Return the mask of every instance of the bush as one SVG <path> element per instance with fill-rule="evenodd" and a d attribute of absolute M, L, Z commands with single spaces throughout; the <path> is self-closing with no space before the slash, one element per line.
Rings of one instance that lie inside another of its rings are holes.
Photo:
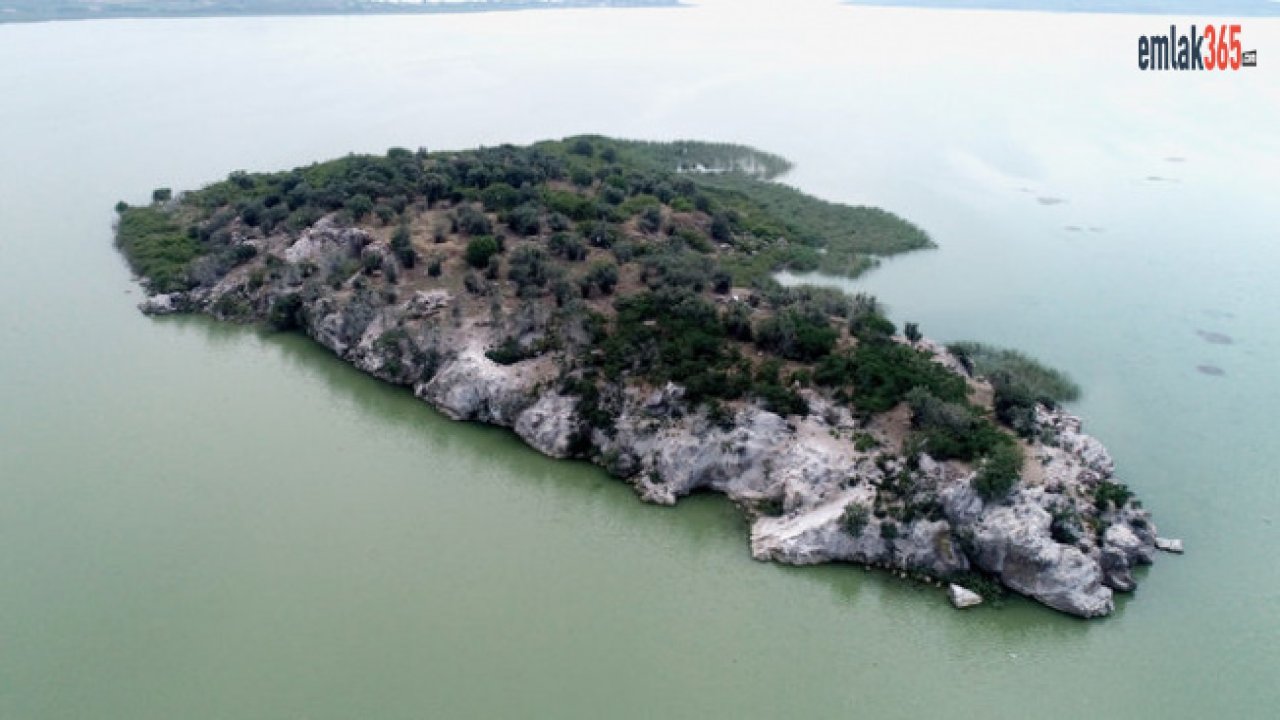
<path fill-rule="evenodd" d="M 614 263 L 606 261 L 599 261 L 593 264 L 582 280 L 589 286 L 594 285 L 605 295 L 611 295 L 619 279 L 618 267 Z"/>
<path fill-rule="evenodd" d="M 486 357 L 496 363 L 503 365 L 510 365 L 535 356 L 536 352 L 527 351 L 519 345 L 516 339 L 508 337 L 499 347 L 486 352 Z"/>
<path fill-rule="evenodd" d="M 541 214 L 538 206 L 531 204 L 523 204 L 508 213 L 506 217 L 506 222 L 513 232 L 525 236 L 537 235 L 541 230 L 542 226 L 541 219 Z"/>
<path fill-rule="evenodd" d="M 405 224 L 401 224 L 393 234 L 390 244 L 392 250 L 402 265 L 406 268 L 414 268 L 417 256 L 412 246 L 410 228 Z"/>
<path fill-rule="evenodd" d="M 912 410 L 912 423 L 923 442 L 924 450 L 938 460 L 956 459 L 971 461 L 988 454 L 998 445 L 1012 442 L 1011 438 L 1001 432 L 988 420 L 967 404 L 943 401 L 935 397 L 923 388 L 915 388 L 905 397 Z"/>
<path fill-rule="evenodd" d="M 1095 507 L 1100 511 L 1123 508 L 1133 496 L 1132 492 L 1123 483 L 1116 483 L 1104 480 L 1097 487 L 1094 492 L 1094 499 Z"/>
<path fill-rule="evenodd" d="M 997 501 L 1006 497 L 1019 480 L 1023 459 L 1022 451 L 1015 443 L 997 445 L 983 462 L 973 481 L 974 490 L 986 501 Z"/>
<path fill-rule="evenodd" d="M 278 331 L 286 331 L 299 328 L 302 324 L 301 314 L 303 306 L 302 298 L 295 292 L 278 297 L 272 304 L 269 313 L 268 321 L 271 327 Z"/>
<path fill-rule="evenodd" d="M 473 236 L 486 236 L 492 234 L 493 230 L 492 224 L 487 215 L 470 205 L 464 205 L 455 212 L 454 220 L 457 232 Z"/>
<path fill-rule="evenodd" d="M 869 523 L 870 517 L 870 511 L 866 506 L 860 503 L 855 502 L 848 505 L 843 513 L 841 521 L 844 528 L 849 534 L 855 538 L 859 536 Z"/>
<path fill-rule="evenodd" d="M 516 283 L 518 290 L 528 287 L 544 288 L 549 281 L 552 271 L 552 264 L 546 252 L 539 247 L 531 246 L 522 246 L 511 252 L 509 263 L 508 278 Z"/>
<path fill-rule="evenodd" d="M 905 338 L 912 343 L 919 343 L 923 336 L 920 331 L 917 323 L 905 323 L 903 330 Z"/>
<path fill-rule="evenodd" d="M 862 341 L 853 352 L 834 353 L 822 359 L 815 371 L 815 381 L 820 385 L 835 387 L 852 386 L 852 398 L 859 411 L 869 414 L 885 412 L 904 400 L 914 388 L 922 388 L 934 397 L 947 402 L 961 402 L 966 399 L 968 389 L 964 379 L 933 362 L 928 355 L 906 346 L 891 342 L 872 342 Z"/>
<path fill-rule="evenodd" d="M 498 242 L 491 236 L 484 236 L 476 237 L 469 241 L 466 250 L 466 259 L 469 265 L 477 269 L 486 268 L 490 262 L 490 258 L 499 252 Z"/>
<path fill-rule="evenodd" d="M 361 193 L 352 196 L 346 200 L 343 206 L 352 216 L 355 220 L 359 220 L 373 211 L 374 207 L 372 199 L 366 194 Z"/>
<path fill-rule="evenodd" d="M 776 353 L 787 359 L 803 361 L 813 361 L 829 354 L 840 335 L 821 314 L 812 310 L 787 309 L 774 316 L 763 321 L 754 329 L 755 344 L 762 349 Z"/>
<path fill-rule="evenodd" d="M 568 261 L 575 262 L 583 260 L 587 255 L 587 247 L 583 242 L 565 233 L 557 233 L 550 238 L 548 245 L 552 253 Z"/>

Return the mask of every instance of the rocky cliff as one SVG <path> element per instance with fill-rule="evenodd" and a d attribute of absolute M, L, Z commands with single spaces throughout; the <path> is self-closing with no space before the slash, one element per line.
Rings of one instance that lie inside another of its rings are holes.
<path fill-rule="evenodd" d="M 901 412 L 865 419 L 825 394 L 806 389 L 807 413 L 784 417 L 750 401 L 731 403 L 717 413 L 685 399 L 685 389 L 676 384 L 619 383 L 606 388 L 586 418 L 582 400 L 559 382 L 566 363 L 556 351 L 505 364 L 494 362 L 485 353 L 520 333 L 513 320 L 479 313 L 457 290 L 398 288 L 390 293 L 340 280 L 331 285 L 314 282 L 315 268 L 342 267 L 346 261 L 386 252 L 385 243 L 369 232 L 323 220 L 297 235 L 285 233 L 232 239 L 258 258 L 186 291 L 151 295 L 140 307 L 147 313 L 197 312 L 221 318 L 292 325 L 360 369 L 390 383 L 411 387 L 415 395 L 452 418 L 510 427 L 528 444 L 551 457 L 585 456 L 631 484 L 645 501 L 671 505 L 695 490 L 714 490 L 734 500 L 752 519 L 750 546 L 754 558 L 799 565 L 838 561 L 871 565 L 934 580 L 985 576 L 1057 610 L 1086 618 L 1106 615 L 1114 609 L 1113 593 L 1134 590 L 1133 567 L 1153 561 L 1157 530 L 1147 511 L 1129 501 L 1099 502 L 1099 488 L 1113 481 L 1114 465 L 1104 446 L 1081 430 L 1080 419 L 1043 405 L 1036 410 L 1034 440 L 1022 442 L 1026 461 L 1015 488 L 999 501 L 985 501 L 973 488 L 974 466 L 904 451 Z M 990 389 L 944 349 L 925 340 L 913 343 L 981 392 Z M 603 409 L 610 422 L 591 425 Z"/>

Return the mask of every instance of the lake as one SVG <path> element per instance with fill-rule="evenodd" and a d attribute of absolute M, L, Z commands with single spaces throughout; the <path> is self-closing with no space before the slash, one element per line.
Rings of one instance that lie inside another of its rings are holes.
<path fill-rule="evenodd" d="M 116 21 L 0 26 L 0 616 L 0 718 L 844 717 L 1268 717 L 1280 701 L 1280 568 L 1270 544 L 1280 539 L 1280 484 L 1275 463 L 1280 343 L 1280 123 L 1280 20 L 1244 19 L 1244 45 L 1259 49 L 1259 68 L 1232 73 L 1139 73 L 1135 38 L 1167 29 L 1164 17 L 871 8 L 808 0 L 788 4 L 713 0 L 688 8 L 417 16 Z M 546 460 L 503 430 L 450 422 L 410 396 L 362 375 L 305 340 L 192 318 L 149 320 L 133 308 L 141 296 L 110 240 L 115 201 L 144 202 L 154 187 L 194 188 L 237 169 L 271 170 L 394 145 L 446 149 L 584 133 L 653 139 L 695 138 L 749 143 L 796 161 L 787 181 L 828 199 L 884 206 L 921 224 L 941 247 L 891 260 L 856 282 L 817 279 L 880 295 L 897 321 L 918 321 L 929 336 L 1014 345 L 1069 371 L 1086 390 L 1076 409 L 1117 458 L 1120 476 L 1140 494 L 1165 534 L 1186 539 L 1186 556 L 1162 556 L 1112 618 L 1084 623 L 1023 600 L 958 613 L 939 592 L 849 566 L 790 568 L 751 561 L 743 520 L 719 497 L 695 496 L 674 509 L 642 505 L 627 487 L 586 464 Z"/>

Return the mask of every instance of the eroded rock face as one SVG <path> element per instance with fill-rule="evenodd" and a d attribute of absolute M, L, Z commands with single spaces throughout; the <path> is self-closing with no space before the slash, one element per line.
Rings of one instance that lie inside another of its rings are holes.
<path fill-rule="evenodd" d="M 578 429 L 580 421 L 576 411 L 577 399 L 553 392 L 549 392 L 539 397 L 532 405 L 519 414 L 514 429 L 519 436 L 532 447 L 546 455 L 557 458 L 570 457 L 572 445 L 571 440 Z"/>
<path fill-rule="evenodd" d="M 1107 615 L 1114 609 L 1112 591 L 1104 585 L 1101 565 L 1077 548 L 1056 543 L 1050 535 L 1051 515 L 1037 504 L 1016 503 L 988 509 L 973 527 L 977 566 L 998 577 L 1009 588 L 1034 598 L 1058 610 L 1085 617 Z"/>
<path fill-rule="evenodd" d="M 510 427 L 514 426 L 522 411 L 534 402 L 530 387 L 517 369 L 500 365 L 477 353 L 465 353 L 448 364 L 431 380 L 417 389 L 416 394 L 453 419 L 477 421 Z"/>
<path fill-rule="evenodd" d="M 1132 567 L 1151 562 L 1157 543 L 1156 529 L 1147 512 L 1133 506 L 1102 511 L 1094 506 L 1094 490 L 1113 475 L 1115 465 L 1103 445 L 1083 432 L 1078 418 L 1042 407 L 1036 415 L 1041 439 L 1027 448 L 1029 461 L 1038 465 L 1006 500 L 986 503 L 972 488 L 972 468 L 927 457 L 901 458 L 893 441 L 860 451 L 852 436 L 876 429 L 862 425 L 845 409 L 810 392 L 808 416 L 784 418 L 754 405 L 738 403 L 713 420 L 704 409 L 688 404 L 680 386 L 611 388 L 600 400 L 612 419 L 608 427 L 591 427 L 580 414 L 579 399 L 557 381 L 561 366 L 548 354 L 502 366 L 485 355 L 514 330 L 460 315 L 459 299 L 444 290 L 418 291 L 399 298 L 362 290 L 330 291 L 327 285 L 305 279 L 359 257 L 373 240 L 367 233 L 322 222 L 292 242 L 265 242 L 260 250 L 285 259 L 278 279 L 255 289 L 235 274 L 187 293 L 151 296 L 141 307 L 148 313 L 203 311 L 214 315 L 222 297 L 237 297 L 260 319 L 286 294 L 300 299 L 299 325 L 315 340 L 364 371 L 385 380 L 412 388 L 416 395 L 452 418 L 511 427 L 528 444 L 551 457 L 568 457 L 591 446 L 591 459 L 632 483 L 643 500 L 668 505 L 697 490 L 720 491 L 743 507 L 751 517 L 751 553 L 758 559 L 799 565 L 838 561 L 872 565 L 945 580 L 976 570 L 990 574 L 1008 587 L 1065 613 L 1092 618 L 1113 611 L 1113 591 L 1133 590 Z M 939 362 L 963 373 L 961 364 L 927 339 L 916 345 L 936 352 Z M 957 604 L 973 602 L 967 594 Z"/>

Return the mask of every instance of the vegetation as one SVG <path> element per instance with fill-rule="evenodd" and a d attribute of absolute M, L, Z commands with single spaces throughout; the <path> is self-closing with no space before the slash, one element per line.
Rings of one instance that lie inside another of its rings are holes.
<path fill-rule="evenodd" d="M 962 342 L 947 346 L 973 374 L 986 377 L 993 385 L 995 410 L 998 418 L 1023 436 L 1029 437 L 1035 433 L 1035 407 L 1037 403 L 1052 407 L 1079 398 L 1080 388 L 1066 375 L 1060 371 L 1046 366 L 1022 353 L 1015 350 L 996 348 L 978 343 Z"/>
<path fill-rule="evenodd" d="M 973 481 L 973 487 L 984 500 L 997 501 L 1006 497 L 1019 479 L 1024 458 L 1020 447 L 1011 443 L 1001 443 L 994 448 L 982 464 Z"/>
<path fill-rule="evenodd" d="M 120 211 L 117 229 L 117 242 L 135 272 L 149 280 L 151 288 L 158 292 L 169 292 L 187 289 L 191 284 L 187 274 L 188 265 L 204 252 L 199 243 L 186 232 L 175 217 L 157 207 L 134 207 L 124 206 Z"/>
<path fill-rule="evenodd" d="M 1094 494 L 1094 504 L 1100 511 L 1123 508 L 1132 498 L 1132 493 L 1127 486 L 1121 483 L 1116 483 L 1104 480 L 1096 488 Z"/>
<path fill-rule="evenodd" d="M 868 524 L 871 516 L 871 512 L 865 505 L 856 502 L 848 505 L 843 513 L 841 521 L 844 528 L 850 535 L 856 538 L 861 534 Z"/>
<path fill-rule="evenodd" d="M 474 238 L 468 243 L 466 250 L 466 257 L 468 264 L 477 269 L 487 268 L 490 262 L 499 251 L 498 242 L 491 236 L 486 235 Z"/>
<path fill-rule="evenodd" d="M 884 211 L 825 202 L 773 181 L 791 167 L 784 159 L 743 146 L 687 142 L 651 143 L 585 136 L 531 145 L 433 153 L 395 148 L 380 156 L 352 156 L 279 173 L 232 172 L 225 180 L 177 198 L 162 187 L 147 207 L 120 205 L 119 242 L 135 269 L 159 292 L 211 284 L 255 257 L 259 241 L 283 234 L 295 237 L 320 221 L 362 225 L 382 246 L 320 268 L 293 269 L 272 254 L 255 264 L 245 283 L 251 289 L 290 275 L 295 290 L 270 306 L 268 322 L 281 330 L 303 325 L 310 282 L 360 294 L 442 283 L 464 288 L 476 309 L 510 328 L 508 339 L 487 353 L 494 362 L 515 363 L 563 348 L 563 390 L 579 397 L 584 413 L 604 423 L 611 391 L 625 382 L 677 383 L 690 401 L 730 418 L 723 403 L 753 402 L 783 415 L 807 413 L 806 388 L 817 388 L 868 417 L 908 402 L 913 413 L 913 446 L 939 458 L 982 462 L 993 489 L 999 485 L 1010 439 L 968 401 L 966 381 L 899 339 L 875 299 L 813 288 L 783 288 L 769 276 L 781 268 L 857 274 L 883 255 L 930 245 L 922 230 Z M 1075 386 L 1021 356 L 966 344 L 960 356 L 997 380 L 1000 420 L 1017 419 L 1024 397 L 1066 398 Z M 428 238 L 434 249 L 421 259 L 414 237 Z M 244 318 L 251 314 L 241 302 L 225 314 Z M 908 339 L 919 340 L 918 326 L 904 327 Z"/>
<path fill-rule="evenodd" d="M 998 447 L 1013 442 L 1009 436 L 998 429 L 976 408 L 966 403 L 950 402 L 939 399 L 923 388 L 916 387 L 906 397 L 912 411 L 912 423 L 918 434 L 923 449 L 936 459 L 944 460 L 953 459 L 973 461 L 990 454 Z"/>

